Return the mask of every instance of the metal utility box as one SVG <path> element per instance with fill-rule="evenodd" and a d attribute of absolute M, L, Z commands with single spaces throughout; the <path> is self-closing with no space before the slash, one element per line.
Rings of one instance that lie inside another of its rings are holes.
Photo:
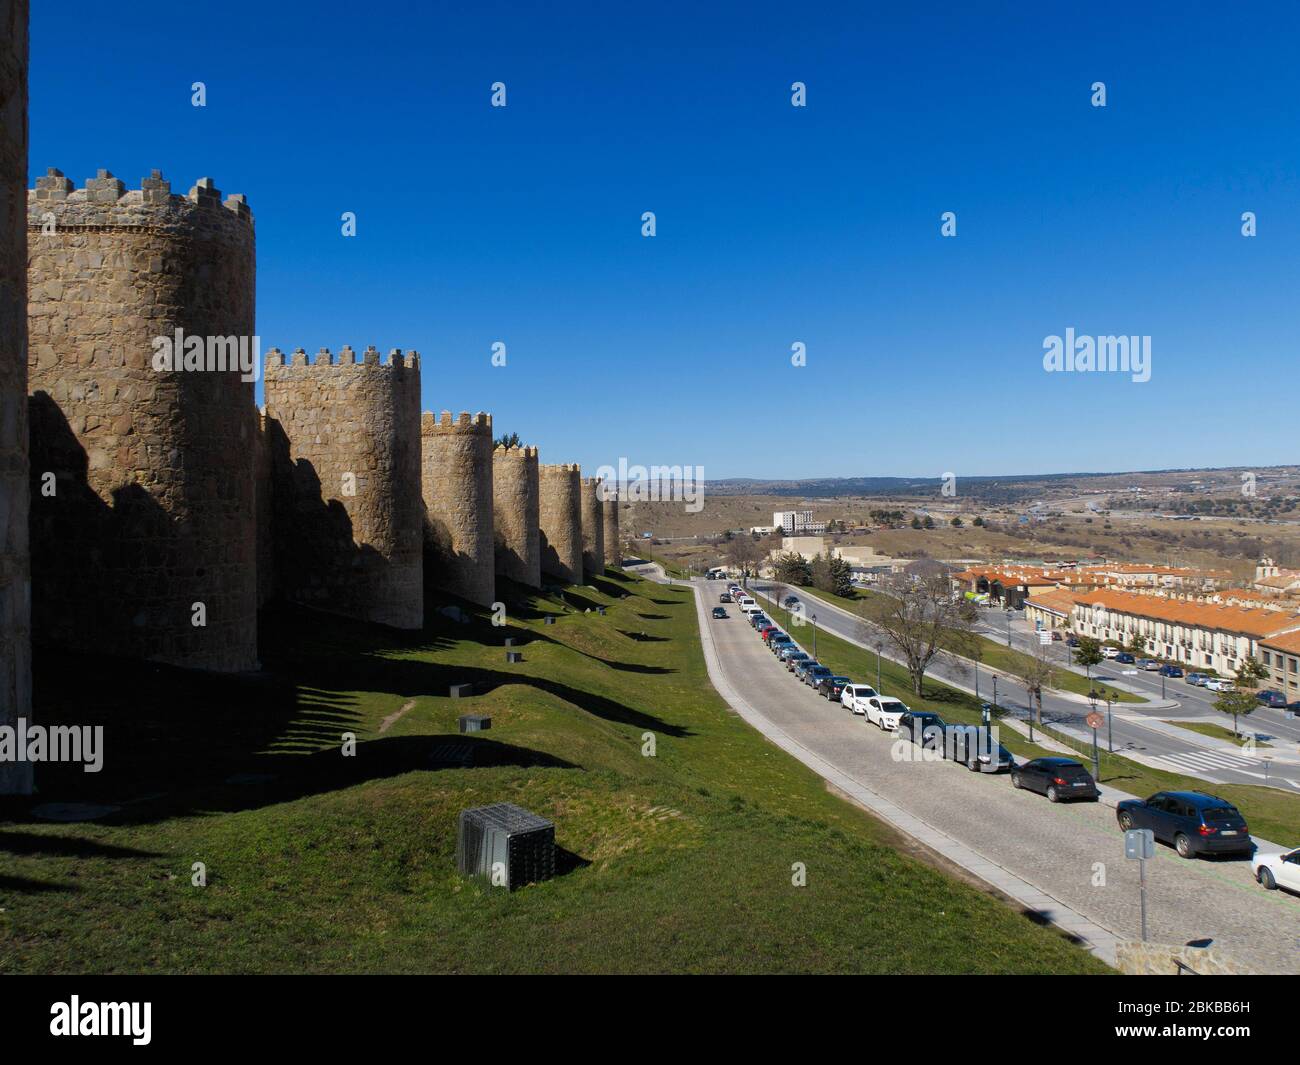
<path fill-rule="evenodd" d="M 492 719 L 489 715 L 468 714 L 459 716 L 459 732 L 464 733 L 477 732 L 490 729 Z"/>
<path fill-rule="evenodd" d="M 458 870 L 463 875 L 487 878 L 489 884 L 513 890 L 526 884 L 551 879 L 555 873 L 555 847 L 553 823 L 511 803 L 498 803 L 483 807 L 462 810 L 459 815 L 457 857 Z"/>

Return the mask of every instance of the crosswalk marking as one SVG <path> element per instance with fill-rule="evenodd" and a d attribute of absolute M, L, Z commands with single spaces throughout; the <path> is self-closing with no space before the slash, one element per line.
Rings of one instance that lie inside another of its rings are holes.
<path fill-rule="evenodd" d="M 1179 769 L 1198 771 L 1218 769 L 1233 769 L 1237 770 L 1258 768 L 1259 764 L 1258 760 L 1222 752 L 1204 750 L 1181 752 L 1153 756 L 1153 759 L 1169 764 Z"/>

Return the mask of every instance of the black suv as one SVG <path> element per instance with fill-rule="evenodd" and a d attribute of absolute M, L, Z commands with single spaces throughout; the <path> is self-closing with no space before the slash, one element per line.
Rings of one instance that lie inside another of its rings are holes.
<path fill-rule="evenodd" d="M 1030 790 L 1046 795 L 1051 802 L 1058 802 L 1066 799 L 1085 798 L 1094 801 L 1099 800 L 1099 792 L 1095 781 L 1085 767 L 1077 761 L 1062 757 L 1042 757 L 1024 763 L 1011 770 L 1011 783 L 1015 788 Z"/>
<path fill-rule="evenodd" d="M 1145 800 L 1124 800 L 1117 805 L 1117 821 L 1122 829 L 1150 829 L 1157 840 L 1172 844 L 1180 857 L 1190 858 L 1203 854 L 1230 853 L 1247 856 L 1253 853 L 1253 845 L 1246 821 L 1235 807 L 1219 797 L 1202 792 L 1158 792 Z"/>

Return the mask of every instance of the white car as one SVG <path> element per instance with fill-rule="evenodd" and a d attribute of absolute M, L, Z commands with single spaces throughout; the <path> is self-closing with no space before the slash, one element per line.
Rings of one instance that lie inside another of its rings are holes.
<path fill-rule="evenodd" d="M 841 702 L 843 706 L 856 714 L 867 715 L 867 702 L 878 695 L 875 689 L 869 685 L 855 684 L 849 684 L 844 687 L 841 694 Z"/>
<path fill-rule="evenodd" d="M 1101 648 L 1101 652 L 1104 658 L 1109 659 L 1113 659 L 1121 653 L 1121 649 L 1110 645 L 1103 645 Z"/>
<path fill-rule="evenodd" d="M 897 698 L 882 696 L 876 696 L 868 699 L 866 703 L 866 715 L 868 722 L 876 725 L 883 731 L 894 731 L 898 728 L 899 720 L 902 714 L 908 712 L 909 708 Z"/>
<path fill-rule="evenodd" d="M 1283 888 L 1300 893 L 1300 847 L 1289 852 L 1273 853 L 1256 853 L 1252 860 L 1252 867 L 1256 880 L 1267 889 Z"/>
<path fill-rule="evenodd" d="M 1224 692 L 1233 691 L 1235 687 L 1234 681 L 1220 678 L 1214 678 L 1205 682 L 1204 687 L 1208 690 L 1219 692 Z"/>

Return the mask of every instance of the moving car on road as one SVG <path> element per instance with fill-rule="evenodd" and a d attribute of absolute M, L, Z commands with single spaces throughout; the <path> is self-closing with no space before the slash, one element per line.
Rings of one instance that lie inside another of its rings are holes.
<path fill-rule="evenodd" d="M 1045 795 L 1053 803 L 1068 799 L 1080 798 L 1095 801 L 1099 800 L 1099 791 L 1095 781 L 1085 767 L 1078 761 L 1063 757 L 1043 757 L 1030 760 L 1011 770 L 1011 782 L 1014 788 L 1034 791 Z"/>
<path fill-rule="evenodd" d="M 725 608 L 721 606 L 713 607 L 712 616 L 715 619 L 727 619 L 729 616 Z"/>
<path fill-rule="evenodd" d="M 1256 880 L 1268 890 L 1280 888 L 1300 893 L 1300 847 L 1288 852 L 1256 854 L 1252 860 L 1252 867 Z"/>
<path fill-rule="evenodd" d="M 867 714 L 867 700 L 878 695 L 876 691 L 871 685 L 859 684 L 848 684 L 841 693 L 841 702 L 844 707 L 856 714 L 863 715 Z"/>
<path fill-rule="evenodd" d="M 833 702 L 840 702 L 841 694 L 845 686 L 851 683 L 850 678 L 839 675 L 831 675 L 820 680 L 817 685 L 818 694 Z"/>
<path fill-rule="evenodd" d="M 1180 857 L 1190 858 L 1203 854 L 1230 853 L 1249 856 L 1253 847 L 1246 821 L 1232 804 L 1216 796 L 1198 792 L 1157 792 L 1146 800 L 1123 800 L 1117 806 L 1117 821 L 1122 829 L 1141 828 L 1151 829 L 1157 840 L 1172 844 Z"/>
<path fill-rule="evenodd" d="M 720 603 L 732 603 L 733 601 L 732 595 L 725 592 L 721 594 L 719 599 Z"/>

